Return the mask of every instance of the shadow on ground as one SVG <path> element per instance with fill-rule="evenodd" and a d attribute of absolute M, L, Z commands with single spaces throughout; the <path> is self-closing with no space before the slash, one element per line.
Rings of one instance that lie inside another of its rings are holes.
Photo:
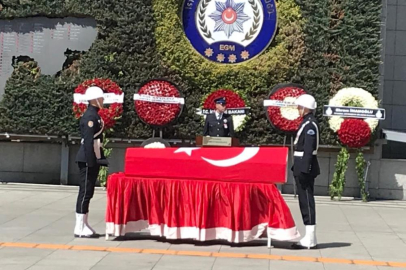
<path fill-rule="evenodd" d="M 124 236 L 121 236 L 114 239 L 114 241 L 144 241 L 151 240 L 164 243 L 169 243 L 173 245 L 187 244 L 197 246 L 208 246 L 221 245 L 233 247 L 252 247 L 267 246 L 267 239 L 260 239 L 245 243 L 230 243 L 226 241 L 222 240 L 215 240 L 202 242 L 193 240 L 185 239 L 173 240 L 167 239 L 162 237 L 152 236 L 148 233 L 142 233 L 129 233 Z M 351 246 L 351 243 L 339 242 L 333 242 L 331 243 L 322 243 L 318 244 L 318 249 L 326 249 L 339 248 Z M 273 248 L 284 249 L 291 249 L 292 242 L 284 242 L 272 240 L 272 244 Z"/>
<path fill-rule="evenodd" d="M 351 243 L 341 242 L 334 242 L 330 243 L 320 243 L 317 245 L 317 249 L 328 249 L 339 248 L 348 247 L 352 245 Z M 284 249 L 292 249 L 292 242 L 282 242 L 273 240 L 272 243 L 273 248 Z"/>

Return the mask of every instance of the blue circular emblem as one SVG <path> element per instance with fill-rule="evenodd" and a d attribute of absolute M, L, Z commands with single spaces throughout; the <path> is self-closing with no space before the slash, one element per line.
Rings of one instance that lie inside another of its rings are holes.
<path fill-rule="evenodd" d="M 185 33 L 194 48 L 205 58 L 218 63 L 229 64 L 239 63 L 250 60 L 264 51 L 270 44 L 276 32 L 277 26 L 277 13 L 275 0 L 185 0 L 183 7 L 182 18 Z"/>

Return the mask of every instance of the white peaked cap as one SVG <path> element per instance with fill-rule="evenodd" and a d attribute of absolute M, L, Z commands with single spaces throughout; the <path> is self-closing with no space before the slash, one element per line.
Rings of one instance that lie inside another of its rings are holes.
<path fill-rule="evenodd" d="M 88 101 L 97 99 L 103 97 L 104 93 L 102 89 L 98 87 L 94 86 L 87 88 L 85 96 Z"/>
<path fill-rule="evenodd" d="M 299 106 L 300 106 L 313 110 L 317 108 L 317 104 L 314 97 L 308 94 L 304 94 L 297 98 L 295 104 Z"/>

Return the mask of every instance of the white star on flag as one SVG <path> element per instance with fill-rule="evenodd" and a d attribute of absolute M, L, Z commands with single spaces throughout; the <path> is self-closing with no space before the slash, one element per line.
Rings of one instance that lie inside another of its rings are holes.
<path fill-rule="evenodd" d="M 187 147 L 189 148 L 181 148 L 177 149 L 174 153 L 185 153 L 190 156 L 192 155 L 192 151 L 200 149 L 201 148 L 195 147 L 189 147 L 191 148 Z"/>

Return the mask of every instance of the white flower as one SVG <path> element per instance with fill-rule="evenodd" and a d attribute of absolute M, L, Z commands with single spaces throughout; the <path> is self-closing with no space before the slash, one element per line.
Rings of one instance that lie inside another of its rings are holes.
<path fill-rule="evenodd" d="M 337 94 L 330 100 L 329 105 L 334 106 L 346 106 L 350 103 L 357 103 L 361 105 L 361 106 L 365 108 L 378 109 L 378 101 L 374 98 L 372 94 L 360 88 L 356 88 L 350 87 L 352 88 L 345 88 L 337 92 Z M 331 129 L 335 132 L 339 130 L 344 119 L 340 117 L 335 116 L 330 118 L 329 123 Z M 376 129 L 379 121 L 376 119 L 366 119 L 363 121 L 367 122 L 372 132 Z"/>
<path fill-rule="evenodd" d="M 155 142 L 151 143 L 147 145 L 144 146 L 144 148 L 166 148 L 164 144 L 159 142 Z"/>
<path fill-rule="evenodd" d="M 282 117 L 292 121 L 293 120 L 295 120 L 300 117 L 297 107 L 289 106 L 285 107 L 281 107 L 280 110 Z M 292 103 L 294 104 L 297 98 L 295 97 L 286 97 L 283 102 Z"/>
<path fill-rule="evenodd" d="M 334 116 L 329 119 L 329 124 L 331 129 L 335 132 L 336 132 L 340 129 L 341 125 L 344 121 L 344 119 L 340 117 Z"/>
<path fill-rule="evenodd" d="M 365 121 L 367 122 L 371 130 L 372 133 L 376 128 L 378 126 L 379 120 L 375 119 L 366 119 Z"/>
<path fill-rule="evenodd" d="M 245 119 L 247 115 L 243 114 L 245 115 L 234 115 L 232 116 L 233 120 L 234 130 L 236 131 L 240 131 L 243 127 L 243 125 L 245 121 Z"/>

